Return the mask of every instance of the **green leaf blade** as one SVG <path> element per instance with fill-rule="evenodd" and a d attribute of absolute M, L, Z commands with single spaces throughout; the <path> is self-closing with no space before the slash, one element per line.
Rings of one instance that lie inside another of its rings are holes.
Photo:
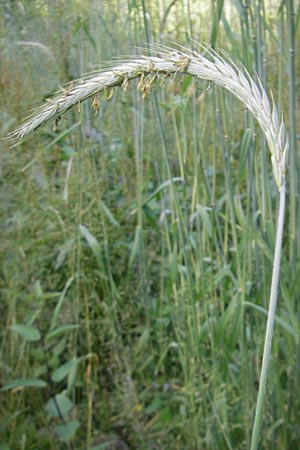
<path fill-rule="evenodd" d="M 4 391 L 17 388 L 29 388 L 27 387 L 34 388 L 43 388 L 47 386 L 47 383 L 41 379 L 21 378 L 22 379 L 17 379 L 13 380 L 8 383 L 2 388 L 1 387 L 1 391 Z"/>
<path fill-rule="evenodd" d="M 31 342 L 39 341 L 42 338 L 38 329 L 34 327 L 21 324 L 14 324 L 9 327 L 12 331 L 18 334 L 26 340 L 26 341 Z"/>

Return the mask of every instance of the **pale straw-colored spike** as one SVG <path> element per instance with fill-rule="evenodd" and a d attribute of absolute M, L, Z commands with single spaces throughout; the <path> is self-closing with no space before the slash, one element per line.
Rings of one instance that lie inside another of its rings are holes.
<path fill-rule="evenodd" d="M 43 124 L 53 119 L 58 119 L 73 106 L 78 105 L 85 100 L 112 88 L 120 86 L 127 89 L 129 81 L 140 78 L 139 90 L 143 92 L 143 98 L 151 91 L 157 78 L 163 79 L 172 74 L 180 73 L 187 74 L 209 81 L 229 91 L 241 101 L 252 113 L 257 120 L 265 135 L 271 152 L 273 171 L 278 188 L 282 186 L 286 170 L 286 163 L 288 148 L 288 142 L 283 122 L 279 126 L 277 110 L 272 96 L 272 109 L 267 95 L 260 81 L 256 82 L 244 67 L 238 67 L 224 51 L 222 55 L 207 47 L 202 47 L 208 57 L 194 51 L 175 50 L 161 46 L 153 47 L 159 56 L 146 56 L 136 57 L 102 70 L 82 80 L 75 82 L 32 114 L 25 122 L 10 135 L 16 143 Z"/>
<path fill-rule="evenodd" d="M 272 122 L 275 129 L 278 129 L 279 124 L 278 117 L 277 109 L 275 103 L 272 91 L 270 91 L 270 93 L 272 100 Z"/>

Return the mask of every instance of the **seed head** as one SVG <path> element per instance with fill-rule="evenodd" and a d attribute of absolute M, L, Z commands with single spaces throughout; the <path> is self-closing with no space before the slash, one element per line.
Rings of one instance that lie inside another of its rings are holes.
<path fill-rule="evenodd" d="M 272 107 L 268 97 L 259 79 L 254 80 L 243 66 L 235 64 L 225 52 L 218 53 L 208 47 L 204 48 L 208 56 L 186 50 L 175 51 L 166 47 L 156 47 L 158 56 L 145 56 L 137 57 L 103 70 L 93 75 L 74 82 L 67 88 L 34 112 L 21 126 L 11 133 L 10 137 L 17 143 L 43 124 L 54 118 L 56 125 L 63 114 L 75 105 L 80 109 L 81 102 L 93 96 L 92 106 L 97 114 L 100 107 L 100 95 L 103 91 L 105 97 L 109 91 L 112 96 L 115 86 L 121 86 L 126 92 L 132 79 L 139 79 L 138 88 L 144 98 L 151 93 L 158 78 L 162 82 L 171 75 L 179 73 L 192 75 L 197 78 L 207 80 L 229 91 L 243 103 L 255 117 L 266 137 L 270 150 L 274 176 L 277 186 L 281 188 L 286 172 L 286 163 L 288 151 L 288 140 L 285 130 L 283 120 L 279 123 L 277 109 L 271 92 Z"/>

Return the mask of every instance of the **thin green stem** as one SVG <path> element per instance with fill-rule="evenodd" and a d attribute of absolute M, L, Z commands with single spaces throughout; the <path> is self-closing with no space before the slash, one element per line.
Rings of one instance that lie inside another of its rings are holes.
<path fill-rule="evenodd" d="M 296 200 L 298 192 L 298 188 L 296 140 L 296 120 L 295 115 L 296 107 L 295 100 L 296 96 L 295 81 L 295 27 L 294 20 L 295 22 L 294 0 L 289 0 L 286 2 L 287 12 L 288 46 L 288 76 L 289 98 L 289 117 L 290 139 L 290 150 L 289 185 L 291 194 L 289 197 L 289 206 L 290 216 L 289 220 L 290 230 L 290 255 L 291 267 L 295 267 L 295 260 L 297 252 L 296 236 L 297 234 L 297 204 Z"/>
<path fill-rule="evenodd" d="M 273 266 L 271 287 L 269 309 L 264 348 L 258 395 L 253 430 L 252 435 L 251 450 L 256 450 L 258 446 L 260 429 L 261 429 L 262 416 L 263 406 L 266 394 L 267 379 L 269 370 L 271 353 L 272 340 L 275 317 L 278 294 L 278 286 L 279 282 L 280 266 L 282 247 L 282 242 L 284 222 L 285 206 L 285 196 L 286 188 L 285 177 L 283 183 L 280 189 L 279 204 L 279 210 L 277 224 L 275 247 Z"/>

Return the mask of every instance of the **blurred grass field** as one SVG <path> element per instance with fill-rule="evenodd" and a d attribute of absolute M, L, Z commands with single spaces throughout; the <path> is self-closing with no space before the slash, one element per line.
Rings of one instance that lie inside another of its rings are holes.
<path fill-rule="evenodd" d="M 143 101 L 133 82 L 126 93 L 117 89 L 110 101 L 102 99 L 100 113 L 96 116 L 89 102 L 69 112 L 57 126 L 44 126 L 18 147 L 10 149 L 7 139 L 0 142 L 1 196 L 1 362 L 0 449 L 79 449 L 96 450 L 122 448 L 149 450 L 249 449 L 263 348 L 272 269 L 277 201 L 277 193 L 265 140 L 251 115 L 230 95 L 206 83 L 176 77 Z M 279 300 L 260 449 L 282 450 L 300 448 L 299 333 L 300 243 L 299 210 L 299 162 L 300 62 L 298 57 L 300 1 L 198 1 L 74 0 L 17 2 L 1 1 L 0 27 L 0 135 L 5 138 L 29 113 L 64 84 L 116 58 L 138 54 L 149 43 L 178 44 L 200 51 L 197 43 L 207 43 L 216 48 L 224 48 L 235 61 L 242 61 L 250 73 L 257 73 L 285 116 L 291 144 L 288 178 L 288 197 Z"/>

